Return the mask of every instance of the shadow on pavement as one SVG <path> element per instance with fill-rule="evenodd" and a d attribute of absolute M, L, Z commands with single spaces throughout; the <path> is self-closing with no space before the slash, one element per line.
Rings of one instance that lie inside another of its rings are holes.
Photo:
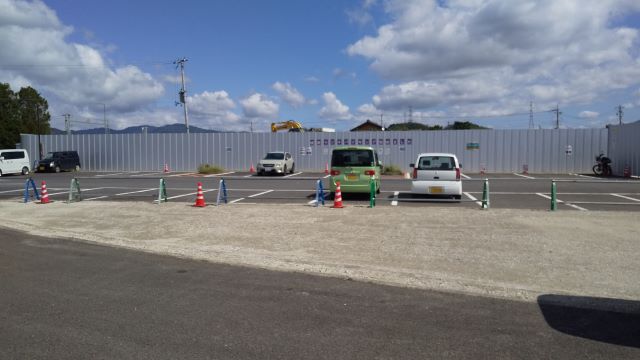
<path fill-rule="evenodd" d="M 538 297 L 537 301 L 541 311 L 548 325 L 556 330 L 569 335 L 617 345 L 640 348 L 640 301 L 624 300 L 609 298 L 587 297 L 546 294 Z"/>

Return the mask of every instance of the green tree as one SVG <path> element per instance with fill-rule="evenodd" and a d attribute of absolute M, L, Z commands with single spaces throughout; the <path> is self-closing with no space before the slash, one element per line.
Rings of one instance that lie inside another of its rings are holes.
<path fill-rule="evenodd" d="M 483 129 L 489 129 L 486 127 L 484 127 L 468 121 L 455 121 L 454 123 L 445 127 L 445 130 L 464 130 Z"/>
<path fill-rule="evenodd" d="M 20 133 L 41 134 L 49 134 L 51 130 L 50 123 L 50 115 L 48 111 L 48 101 L 40 95 L 37 90 L 31 87 L 22 88 L 16 93 L 12 91 L 9 84 L 0 83 L 0 148 L 13 148 L 20 140 Z"/>
<path fill-rule="evenodd" d="M 392 124 L 385 130 L 390 131 L 402 131 L 423 130 L 442 130 L 442 127 L 440 125 L 436 125 L 430 126 L 419 123 L 413 122 L 409 122 L 403 123 Z"/>

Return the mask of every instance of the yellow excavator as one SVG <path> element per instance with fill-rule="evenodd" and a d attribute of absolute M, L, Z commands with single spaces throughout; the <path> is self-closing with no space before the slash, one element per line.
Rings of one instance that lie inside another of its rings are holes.
<path fill-rule="evenodd" d="M 289 121 L 285 121 L 276 123 L 271 123 L 271 130 L 272 132 L 276 132 L 280 130 L 284 130 L 288 129 L 289 132 L 304 132 L 304 130 L 303 126 L 299 122 L 292 120 L 287 120 Z"/>

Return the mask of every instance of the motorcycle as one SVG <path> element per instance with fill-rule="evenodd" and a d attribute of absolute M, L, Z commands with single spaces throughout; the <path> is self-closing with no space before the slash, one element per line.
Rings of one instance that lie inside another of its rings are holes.
<path fill-rule="evenodd" d="M 611 160 L 602 153 L 597 156 L 596 155 L 596 160 L 597 164 L 593 166 L 593 172 L 597 175 L 609 176 L 612 174 L 612 170 L 610 165 L 611 161 Z"/>

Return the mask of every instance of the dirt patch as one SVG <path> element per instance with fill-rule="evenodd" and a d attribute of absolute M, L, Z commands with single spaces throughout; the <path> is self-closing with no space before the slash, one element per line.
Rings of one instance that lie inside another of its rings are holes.
<path fill-rule="evenodd" d="M 380 207 L 373 209 L 351 206 L 340 209 L 269 205 L 231 205 L 216 207 L 196 208 L 180 203 L 160 204 L 89 201 L 71 204 L 57 202 L 47 205 L 0 202 L 2 214 L 12 214 L 1 225 L 33 234 L 76 239 L 182 257 L 285 271 L 306 272 L 404 286 L 531 300 L 542 294 L 560 294 L 631 299 L 640 299 L 640 239 L 640 224 L 637 213 L 510 210 L 483 210 L 439 207 Z"/>

